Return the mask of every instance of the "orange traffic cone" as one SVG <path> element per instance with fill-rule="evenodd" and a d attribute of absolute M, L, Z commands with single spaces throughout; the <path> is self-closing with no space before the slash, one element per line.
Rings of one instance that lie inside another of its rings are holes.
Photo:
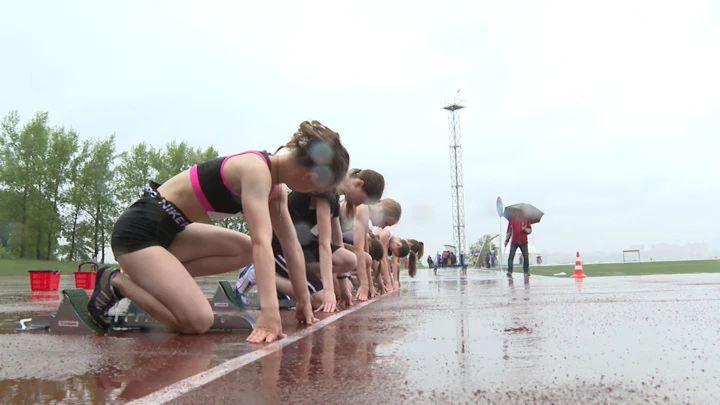
<path fill-rule="evenodd" d="M 580 293 L 582 293 L 583 283 L 584 278 L 580 277 L 579 277 L 575 279 L 577 290 Z"/>
<path fill-rule="evenodd" d="M 576 254 L 576 262 L 575 266 L 574 273 L 571 277 L 572 278 L 583 278 L 587 277 L 584 273 L 582 266 L 582 264 L 580 258 L 580 254 L 578 251 Z"/>

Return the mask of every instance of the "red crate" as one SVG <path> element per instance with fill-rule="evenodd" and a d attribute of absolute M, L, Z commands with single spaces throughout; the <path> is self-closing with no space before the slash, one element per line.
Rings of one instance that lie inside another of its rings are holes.
<path fill-rule="evenodd" d="M 58 290 L 61 275 L 61 271 L 57 270 L 29 270 L 30 277 L 31 291 L 51 291 Z"/>
<path fill-rule="evenodd" d="M 93 289 L 95 285 L 96 277 L 96 273 L 98 269 L 97 263 L 91 261 L 87 261 L 79 264 L 76 272 L 74 273 L 75 277 L 75 282 L 76 288 L 87 289 Z M 83 270 L 83 266 L 89 267 L 89 270 Z"/>
<path fill-rule="evenodd" d="M 87 289 L 93 289 L 95 285 L 96 277 L 96 271 L 77 271 L 74 272 L 76 288 Z"/>

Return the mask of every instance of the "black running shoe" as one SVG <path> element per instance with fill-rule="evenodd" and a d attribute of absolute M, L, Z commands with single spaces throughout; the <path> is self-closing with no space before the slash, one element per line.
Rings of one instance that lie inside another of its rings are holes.
<path fill-rule="evenodd" d="M 106 329 L 110 327 L 110 318 L 107 314 L 109 309 L 113 307 L 120 299 L 116 294 L 111 284 L 112 279 L 119 273 L 120 269 L 107 266 L 103 266 L 97 270 L 96 281 L 93 293 L 89 300 L 87 309 L 95 322 L 100 326 Z"/>

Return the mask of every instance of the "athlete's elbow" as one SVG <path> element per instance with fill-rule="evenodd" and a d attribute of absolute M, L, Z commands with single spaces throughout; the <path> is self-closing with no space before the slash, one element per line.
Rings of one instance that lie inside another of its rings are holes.
<path fill-rule="evenodd" d="M 253 252 L 257 252 L 272 251 L 272 245 L 271 240 L 262 238 L 252 238 L 252 242 L 251 240 Z"/>
<path fill-rule="evenodd" d="M 288 253 L 293 252 L 298 255 L 303 256 L 303 249 L 301 243 L 295 238 L 290 238 L 292 239 L 281 240 L 280 243 L 284 252 Z"/>
<path fill-rule="evenodd" d="M 319 243 L 319 248 L 322 250 L 331 250 L 331 242 L 328 238 L 328 240 L 320 240 Z"/>

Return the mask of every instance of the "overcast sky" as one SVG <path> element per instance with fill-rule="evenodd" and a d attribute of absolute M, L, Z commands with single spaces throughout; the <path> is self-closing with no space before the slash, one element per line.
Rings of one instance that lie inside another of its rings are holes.
<path fill-rule="evenodd" d="M 440 107 L 458 91 L 468 107 L 460 112 L 464 169 L 465 209 L 468 245 L 484 234 L 500 231 L 494 200 L 501 195 L 506 204 L 529 201 L 547 213 L 534 232 L 539 251 L 620 250 L 634 244 L 707 242 L 714 251 L 720 249 L 718 232 L 720 123 L 720 1 L 468 1 L 369 1 L 348 3 L 341 1 L 152 1 L 148 2 L 10 1 L 0 3 L 0 114 L 17 109 L 25 121 L 37 111 L 49 111 L 52 124 L 71 126 L 84 138 L 99 138 L 115 132 L 119 151 L 145 140 L 158 147 L 172 140 L 184 140 L 196 147 L 214 146 L 222 155 L 249 149 L 273 149 L 285 142 L 303 120 L 316 119 L 338 131 L 351 156 L 351 167 L 376 169 L 386 176 L 386 194 L 403 204 L 403 219 L 395 228 L 399 235 L 423 240 L 431 254 L 453 241 L 447 113 Z"/>

